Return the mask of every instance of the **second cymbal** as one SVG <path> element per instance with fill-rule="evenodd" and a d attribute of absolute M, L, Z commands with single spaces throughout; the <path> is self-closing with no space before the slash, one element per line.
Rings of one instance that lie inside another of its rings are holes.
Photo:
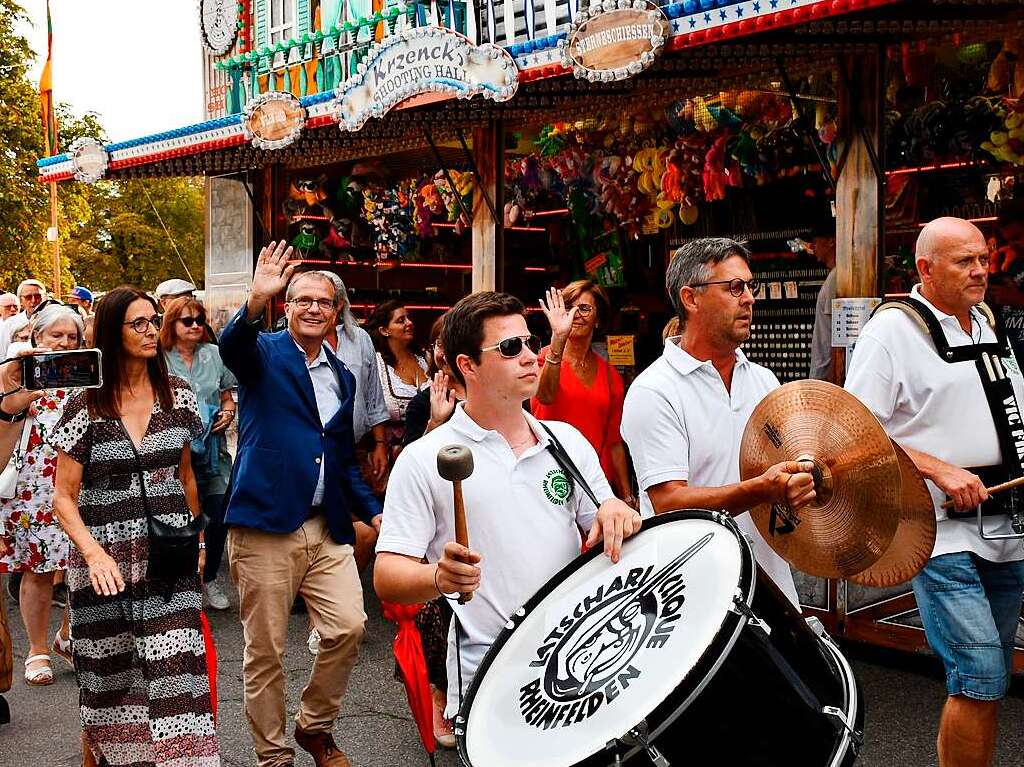
<path fill-rule="evenodd" d="M 901 480 L 896 452 L 879 422 L 859 400 L 841 388 L 819 380 L 791 382 L 769 393 L 752 412 L 743 435 L 740 452 L 740 472 L 743 479 L 759 476 L 772 466 L 785 461 L 810 460 L 815 464 L 817 500 L 796 512 L 782 506 L 762 505 L 750 510 L 753 520 L 769 545 L 796 568 L 810 575 L 842 579 L 862 572 L 877 562 L 892 543 L 900 516 Z"/>
<path fill-rule="evenodd" d="M 936 522 L 933 500 L 916 466 L 903 449 L 897 443 L 892 442 L 900 465 L 902 489 L 901 496 L 901 512 L 895 536 L 881 558 L 863 572 L 849 577 L 851 581 L 861 585 L 880 588 L 893 586 L 908 581 L 922 569 L 930 557 L 934 547 L 936 532 Z"/>

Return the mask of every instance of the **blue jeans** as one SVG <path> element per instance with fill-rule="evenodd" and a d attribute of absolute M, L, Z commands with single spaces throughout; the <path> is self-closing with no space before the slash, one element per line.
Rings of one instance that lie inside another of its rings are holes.
<path fill-rule="evenodd" d="M 948 694 L 986 701 L 1002 699 L 1010 682 L 1014 642 L 1024 591 L 1024 561 L 993 563 L 967 551 L 935 556 L 913 580 L 913 587 L 929 644 L 944 662 Z"/>

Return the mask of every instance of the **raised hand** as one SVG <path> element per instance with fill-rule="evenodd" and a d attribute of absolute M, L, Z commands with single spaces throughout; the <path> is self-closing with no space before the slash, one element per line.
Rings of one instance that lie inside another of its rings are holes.
<path fill-rule="evenodd" d="M 29 391 L 24 389 L 22 385 L 24 359 L 13 359 L 0 365 L 0 389 L 5 395 L 0 403 L 0 410 L 9 415 L 17 414 L 29 407 L 31 403 L 42 396 L 43 391 Z M 41 353 L 49 351 L 49 349 L 41 347 L 23 350 L 15 356 L 20 357 L 26 357 L 36 353 Z M 21 423 L 17 424 L 20 432 Z"/>
<path fill-rule="evenodd" d="M 567 311 L 561 291 L 557 288 L 552 287 L 547 290 L 547 301 L 540 299 L 540 306 L 548 321 L 552 332 L 552 348 L 556 354 L 560 354 L 572 328 L 573 321 L 577 311 L 575 307 Z"/>
<path fill-rule="evenodd" d="M 427 427 L 427 432 L 447 422 L 454 410 L 455 400 L 449 389 L 449 378 L 447 374 L 439 370 L 435 374 L 430 384 L 430 414 Z"/>
<path fill-rule="evenodd" d="M 269 300 L 286 288 L 298 263 L 290 260 L 294 249 L 283 240 L 278 242 L 272 242 L 261 249 L 257 262 L 252 281 L 251 292 L 255 295 Z"/>

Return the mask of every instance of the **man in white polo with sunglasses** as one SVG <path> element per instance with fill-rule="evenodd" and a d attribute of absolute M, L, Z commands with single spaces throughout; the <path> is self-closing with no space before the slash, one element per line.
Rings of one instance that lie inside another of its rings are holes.
<path fill-rule="evenodd" d="M 666 339 L 663 355 L 635 379 L 625 398 L 621 431 L 633 460 L 641 491 L 641 512 L 646 515 L 688 508 L 728 511 L 751 540 L 757 563 L 796 607 L 798 597 L 789 564 L 767 545 L 747 512 L 758 504 L 777 503 L 798 509 L 816 498 L 810 463 L 786 462 L 770 467 L 763 475 L 740 482 L 739 453 L 741 439 L 750 414 L 767 393 L 781 385 L 771 371 L 749 361 L 739 347 L 749 337 L 757 284 L 749 267 L 749 252 L 741 243 L 725 238 L 701 238 L 688 243 L 675 252 L 666 272 L 667 291 L 679 318 L 680 335 Z"/>
<path fill-rule="evenodd" d="M 465 384 L 467 396 L 448 422 L 403 449 L 390 476 L 373 580 L 380 599 L 406 604 L 425 602 L 444 594 L 474 592 L 471 602 L 453 605 L 458 625 L 449 632 L 447 718 L 454 717 L 483 657 L 512 613 L 581 551 L 581 530 L 591 547 L 604 538 L 604 553 L 617 562 L 623 539 L 640 530 L 641 516 L 612 494 L 592 445 L 572 426 L 559 422 L 542 423 L 523 410 L 522 403 L 535 395 L 538 385 L 540 339 L 529 334 L 521 301 L 505 293 L 481 292 L 462 298 L 445 317 L 442 344 L 455 376 Z M 454 443 L 468 447 L 473 455 L 474 473 L 462 483 L 470 538 L 469 549 L 455 542 L 452 485 L 438 475 L 437 452 Z M 544 426 L 551 430 L 601 505 L 597 508 L 577 482 L 572 485 L 547 445 L 552 441 Z"/>

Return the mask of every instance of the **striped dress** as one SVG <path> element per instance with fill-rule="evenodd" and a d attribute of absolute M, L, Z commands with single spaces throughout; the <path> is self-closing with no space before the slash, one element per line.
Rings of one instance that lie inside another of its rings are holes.
<path fill-rule="evenodd" d="M 201 594 L 198 577 L 185 577 L 175 583 L 166 602 L 164 584 L 147 582 L 148 525 L 137 473 L 136 451 L 120 420 L 90 419 L 83 390 L 68 397 L 62 417 L 49 440 L 52 446 L 67 453 L 84 467 L 78 511 L 92 535 L 118 565 L 126 583 L 125 592 L 115 597 L 98 596 L 91 585 L 87 566 L 79 551 L 72 546 L 67 574 L 70 597 L 73 653 L 80 691 L 81 718 L 86 739 L 100 763 L 116 767 L 214 767 L 220 764 L 206 669 L 205 648 L 200 626 Z M 157 401 L 138 454 L 151 512 L 168 524 L 185 525 L 190 515 L 177 471 L 183 447 L 202 432 L 196 401 L 187 383 L 172 376 L 173 407 L 165 412 Z"/>

